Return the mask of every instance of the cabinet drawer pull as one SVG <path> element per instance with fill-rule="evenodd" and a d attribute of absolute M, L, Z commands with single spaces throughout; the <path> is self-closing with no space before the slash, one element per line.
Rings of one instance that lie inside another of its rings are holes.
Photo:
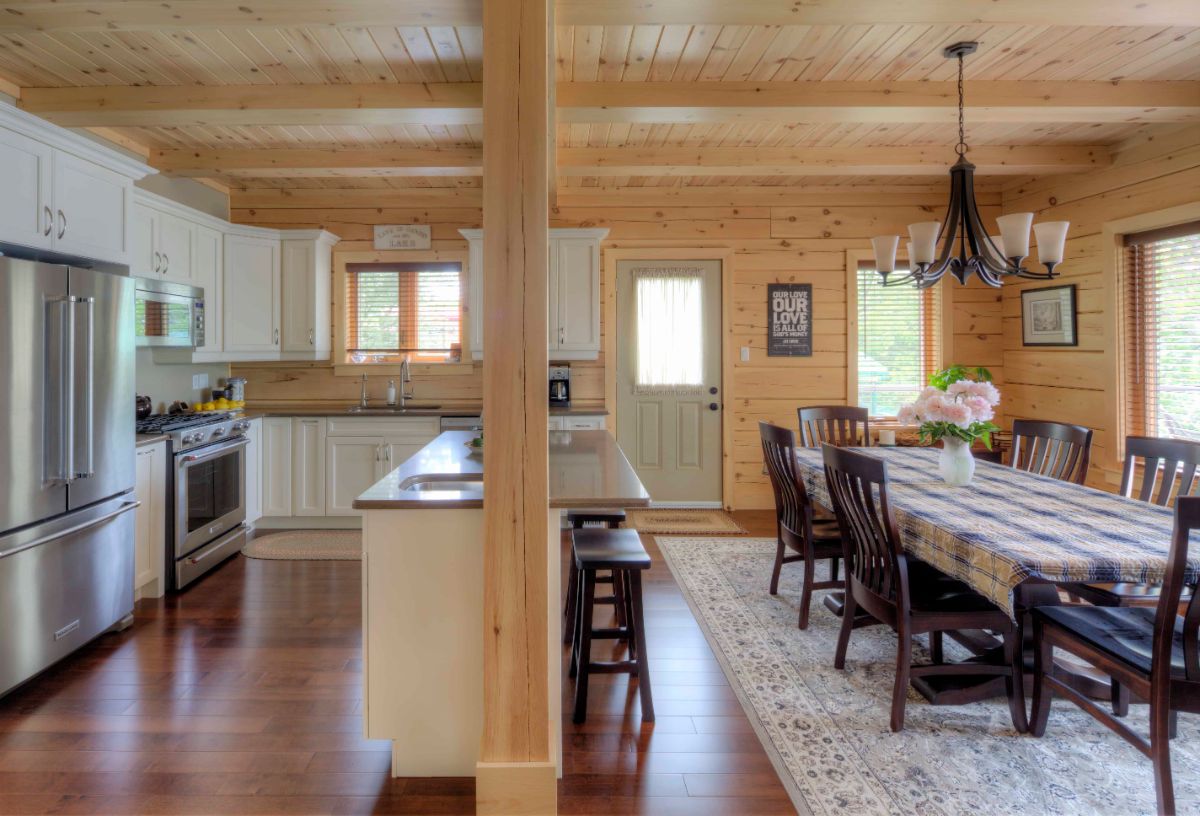
<path fill-rule="evenodd" d="M 275 328 L 273 332 L 273 343 L 277 345 L 279 344 L 280 336 L 279 328 Z"/>
<path fill-rule="evenodd" d="M 163 273 L 166 274 L 169 270 L 169 256 L 165 253 L 162 254 L 163 264 Z"/>
<path fill-rule="evenodd" d="M 161 253 L 157 252 L 153 252 L 153 271 L 158 274 L 162 273 L 162 268 Z"/>
<path fill-rule="evenodd" d="M 310 328 L 308 331 L 308 341 L 310 345 L 314 345 L 314 329 Z"/>
<path fill-rule="evenodd" d="M 57 212 L 59 218 L 60 224 L 57 236 L 58 240 L 64 237 L 67 226 L 67 220 L 63 212 L 60 208 Z"/>
<path fill-rule="evenodd" d="M 53 214 L 51 210 L 48 206 L 44 206 L 44 211 L 46 218 L 46 225 L 43 234 L 45 236 L 49 236 L 53 229 Z"/>

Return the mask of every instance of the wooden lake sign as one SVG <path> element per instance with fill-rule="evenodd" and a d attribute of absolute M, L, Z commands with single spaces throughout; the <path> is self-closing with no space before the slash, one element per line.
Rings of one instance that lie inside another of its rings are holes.
<path fill-rule="evenodd" d="M 374 225 L 374 248 L 378 250 L 427 250 L 431 248 L 431 227 L 427 225 Z"/>
<path fill-rule="evenodd" d="M 768 327 L 767 356 L 812 356 L 812 284 L 769 284 L 767 288 L 769 322 Z"/>

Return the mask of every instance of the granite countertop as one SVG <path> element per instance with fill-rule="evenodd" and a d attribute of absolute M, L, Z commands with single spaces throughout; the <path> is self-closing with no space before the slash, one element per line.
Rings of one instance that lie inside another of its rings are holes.
<path fill-rule="evenodd" d="M 472 454 L 467 444 L 475 435 L 469 431 L 446 431 L 358 497 L 352 506 L 362 510 L 407 509 L 479 508 L 482 504 L 483 457 Z M 649 506 L 650 497 L 611 434 L 603 430 L 549 431 L 549 505 L 556 508 L 597 507 L 625 508 Z M 429 481 L 453 479 L 462 489 L 414 489 L 401 487 L 409 479 L 433 476 Z"/>
<path fill-rule="evenodd" d="M 249 403 L 243 411 L 247 418 L 267 417 L 296 417 L 319 416 L 332 417 L 395 418 L 432 416 L 436 417 L 451 416 L 476 416 L 482 413 L 482 405 L 478 403 L 468 404 L 442 404 L 435 408 L 424 407 L 417 401 L 404 411 L 355 413 L 348 410 L 357 403 L 343 404 L 317 403 L 307 404 L 298 402 L 278 403 Z M 579 403 L 566 408 L 549 408 L 549 416 L 583 415 L 590 416 L 603 416 L 609 413 L 601 403 Z M 372 408 L 383 408 L 383 404 L 373 401 Z"/>
<path fill-rule="evenodd" d="M 142 447 L 155 444 L 166 441 L 169 437 L 165 434 L 136 434 L 136 447 Z"/>

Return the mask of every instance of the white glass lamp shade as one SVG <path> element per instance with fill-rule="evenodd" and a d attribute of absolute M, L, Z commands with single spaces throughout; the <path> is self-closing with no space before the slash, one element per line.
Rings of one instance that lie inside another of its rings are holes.
<path fill-rule="evenodd" d="M 906 251 L 906 256 L 908 268 L 911 272 L 915 265 L 913 259 L 913 247 L 911 241 L 905 241 Z"/>
<path fill-rule="evenodd" d="M 1065 241 L 1069 225 L 1068 221 L 1058 221 L 1054 222 L 1042 222 L 1034 225 L 1033 230 L 1036 235 L 1039 258 L 1040 262 L 1045 265 L 1055 265 L 1062 262 L 1065 248 Z"/>
<path fill-rule="evenodd" d="M 908 227 L 912 244 L 912 253 L 909 260 L 918 264 L 931 264 L 935 258 L 937 237 L 941 226 L 940 222 L 932 221 L 912 224 Z"/>
<path fill-rule="evenodd" d="M 896 254 L 900 236 L 878 236 L 871 239 L 877 271 L 881 273 L 892 273 L 895 269 Z"/>
<path fill-rule="evenodd" d="M 1015 213 L 999 216 L 997 222 L 1001 232 L 1001 240 L 998 244 L 998 248 L 1002 249 L 1004 256 L 1008 258 L 1024 258 L 1029 255 L 1030 239 L 1030 229 L 1034 216 L 1032 212 L 1026 213 Z"/>

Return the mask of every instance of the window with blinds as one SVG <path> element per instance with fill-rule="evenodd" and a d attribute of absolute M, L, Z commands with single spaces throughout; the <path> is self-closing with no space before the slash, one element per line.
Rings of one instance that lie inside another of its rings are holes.
<path fill-rule="evenodd" d="M 915 399 L 940 364 L 939 302 L 933 289 L 919 290 L 910 285 L 883 287 L 877 270 L 863 267 L 859 269 L 857 279 L 857 377 L 858 405 L 866 408 L 872 417 L 895 417 L 902 405 Z"/>
<path fill-rule="evenodd" d="M 395 362 L 407 355 L 413 360 L 436 360 L 449 358 L 453 348 L 461 349 L 462 298 L 461 267 L 458 263 L 399 263 L 395 264 L 360 264 L 347 266 L 347 356 L 349 362 Z"/>
<path fill-rule="evenodd" d="M 1124 286 L 1127 434 L 1170 437 L 1200 441 L 1200 264 L 1200 222 L 1125 236 Z"/>

